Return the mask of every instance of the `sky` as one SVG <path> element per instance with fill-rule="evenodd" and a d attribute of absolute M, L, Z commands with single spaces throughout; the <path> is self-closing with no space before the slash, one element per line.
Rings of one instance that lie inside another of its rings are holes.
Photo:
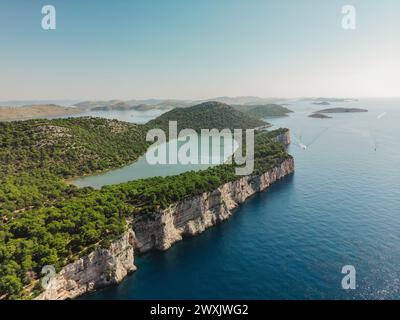
<path fill-rule="evenodd" d="M 203 99 L 220 96 L 252 96 L 288 98 L 303 97 L 400 97 L 400 0 L 199 0 L 29 0 L 0 0 L 0 100 L 65 99 L 135 99 L 156 98 Z M 342 7 L 349 4 L 357 8 L 356 30 L 343 30 L 342 25 Z M 56 8 L 56 30 L 42 30 L 42 6 L 51 4 Z"/>

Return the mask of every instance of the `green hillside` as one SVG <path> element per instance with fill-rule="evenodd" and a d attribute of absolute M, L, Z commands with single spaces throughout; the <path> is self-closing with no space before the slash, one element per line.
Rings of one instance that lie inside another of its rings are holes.
<path fill-rule="evenodd" d="M 0 217 L 14 215 L 16 211 L 27 208 L 38 207 L 45 203 L 51 203 L 58 199 L 71 196 L 71 187 L 61 181 L 66 178 L 83 175 L 118 167 L 134 161 L 145 152 L 149 144 L 145 142 L 145 132 L 143 126 L 111 120 L 96 118 L 72 118 L 71 119 L 37 120 L 6 122 L 0 122 Z"/>
<path fill-rule="evenodd" d="M 280 105 L 276 104 L 268 104 L 266 105 L 234 105 L 233 107 L 239 111 L 240 111 L 248 115 L 258 119 L 273 117 L 283 117 L 288 115 L 288 114 L 294 112 L 289 109 Z"/>
<path fill-rule="evenodd" d="M 12 122 L 0 122 L 0 178 L 6 174 L 11 174 L 30 171 L 36 169 L 47 169 L 58 176 L 65 178 L 94 172 L 100 170 L 117 167 L 137 159 L 146 149 L 148 145 L 144 142 L 145 136 L 144 128 L 138 125 L 111 120 L 96 118 L 83 117 L 66 119 L 18 121 Z"/>
<path fill-rule="evenodd" d="M 202 129 L 216 129 L 221 130 L 226 128 L 231 130 L 236 129 L 244 129 L 255 128 L 267 125 L 267 123 L 249 116 L 237 110 L 226 104 L 218 102 L 206 102 L 198 105 L 186 108 L 177 108 L 170 111 L 149 122 L 148 126 L 155 128 L 168 129 L 169 121 L 177 121 L 178 125 L 178 130 L 187 129 L 194 129 L 197 133 Z"/>

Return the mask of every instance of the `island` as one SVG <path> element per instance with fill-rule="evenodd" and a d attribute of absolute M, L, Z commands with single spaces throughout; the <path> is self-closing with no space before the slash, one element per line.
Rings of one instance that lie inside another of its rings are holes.
<path fill-rule="evenodd" d="M 321 113 L 314 113 L 308 116 L 312 118 L 324 119 L 333 118 L 325 114 Z"/>
<path fill-rule="evenodd" d="M 258 119 L 267 118 L 283 117 L 287 117 L 290 113 L 293 113 L 293 111 L 281 105 L 275 104 L 266 104 L 264 105 L 233 105 L 234 108 L 248 115 Z"/>
<path fill-rule="evenodd" d="M 318 98 L 304 98 L 300 100 L 303 101 L 312 101 L 318 103 L 318 102 L 337 103 L 358 102 L 358 99 L 350 98 L 330 98 L 320 97 Z"/>
<path fill-rule="evenodd" d="M 368 110 L 367 109 L 357 108 L 349 108 L 341 107 L 337 107 L 335 108 L 330 108 L 318 111 L 316 113 L 354 113 L 368 112 Z"/>
<path fill-rule="evenodd" d="M 176 108 L 168 112 L 163 114 L 155 119 L 150 121 L 149 126 L 154 127 L 161 128 L 167 132 L 169 121 L 177 121 L 178 125 L 178 130 L 189 128 L 199 133 L 201 129 L 212 128 L 220 130 L 227 128 L 236 129 L 258 128 L 270 126 L 268 123 L 250 116 L 224 103 L 213 101 L 209 101 L 192 107 L 184 108 Z"/>
<path fill-rule="evenodd" d="M 167 100 L 147 99 L 145 100 L 126 100 L 128 101 L 120 100 L 98 101 L 83 101 L 75 104 L 76 107 L 82 108 L 86 110 L 95 111 L 127 111 L 134 110 L 138 111 L 159 110 L 166 110 L 176 108 L 184 108 L 195 105 L 197 104 L 189 101 L 179 100 Z"/>
<path fill-rule="evenodd" d="M 266 190 L 272 183 L 294 173 L 294 158 L 287 153 L 286 145 L 290 143 L 290 132 L 285 128 L 272 131 L 255 131 L 254 173 L 247 176 L 235 176 L 235 166 L 227 163 L 210 167 L 206 170 L 186 172 L 175 176 L 142 179 L 96 189 L 90 188 L 79 188 L 65 182 L 68 178 L 99 172 L 127 165 L 145 153 L 149 145 L 145 138 L 149 128 L 165 128 L 166 121 L 173 120 L 192 126 L 196 130 L 203 128 L 255 128 L 266 123 L 249 116 L 227 105 L 216 102 L 207 102 L 187 109 L 184 113 L 177 109 L 143 125 L 99 118 L 87 117 L 48 120 L 38 119 L 23 121 L 0 122 L 0 213 L 0 299 L 70 299 L 103 287 L 119 283 L 130 273 L 136 270 L 134 262 L 135 256 L 154 250 L 166 250 L 186 237 L 197 235 L 209 228 L 231 217 L 237 207 L 254 194 Z M 42 267 L 48 265 L 54 266 L 56 271 L 55 285 L 45 290 L 40 285 Z"/>
<path fill-rule="evenodd" d="M 268 110 L 266 114 L 259 117 L 269 117 L 284 116 L 292 111 L 283 107 L 283 105 L 274 104 L 275 99 L 270 99 L 255 97 L 218 97 L 212 99 L 192 101 L 188 100 L 165 99 L 123 100 L 114 99 L 112 100 L 84 101 L 76 103 L 74 106 L 87 111 L 110 111 L 114 110 L 119 111 L 135 110 L 139 111 L 158 110 L 167 110 L 177 108 L 186 108 L 195 106 L 207 102 L 213 101 L 229 105 L 240 111 L 245 112 L 252 110 L 256 113 L 256 109 L 263 110 L 264 114 Z M 260 116 L 256 114 L 257 117 Z"/>

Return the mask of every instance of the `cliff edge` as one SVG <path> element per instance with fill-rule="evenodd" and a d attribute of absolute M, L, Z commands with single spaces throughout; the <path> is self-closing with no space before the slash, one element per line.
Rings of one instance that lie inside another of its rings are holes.
<path fill-rule="evenodd" d="M 120 239 L 111 244 L 110 249 L 105 249 L 99 247 L 91 253 L 64 267 L 50 283 L 49 288 L 35 298 L 38 300 L 58 300 L 71 299 L 81 295 L 110 285 L 119 283 L 130 273 L 136 270 L 134 263 L 134 234 L 132 230 L 128 230 Z"/>

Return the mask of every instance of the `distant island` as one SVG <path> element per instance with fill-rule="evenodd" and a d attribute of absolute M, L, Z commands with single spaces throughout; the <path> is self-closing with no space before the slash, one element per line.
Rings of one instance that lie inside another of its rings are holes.
<path fill-rule="evenodd" d="M 72 100 L 65 100 L 11 101 L 2 102 L 3 106 L 0 105 L 0 121 L 24 120 L 42 118 L 46 118 L 63 117 L 91 111 L 105 112 L 112 111 L 139 111 L 143 112 L 153 110 L 166 111 L 177 108 L 189 108 L 209 101 L 213 101 L 226 104 L 231 105 L 236 109 L 259 119 L 270 117 L 284 116 L 291 111 L 282 107 L 283 106 L 272 104 L 278 99 L 272 98 L 250 97 L 220 97 L 204 100 L 153 99 L 141 99 L 121 100 L 117 99 L 109 100 L 89 100 L 80 102 Z"/>
<path fill-rule="evenodd" d="M 357 108 L 352 108 L 339 107 L 335 108 L 330 108 L 318 111 L 315 113 L 355 113 L 368 112 L 368 110 L 367 109 Z"/>
<path fill-rule="evenodd" d="M 275 104 L 267 104 L 263 105 L 232 105 L 232 107 L 248 115 L 258 119 L 267 118 L 280 117 L 284 117 L 288 116 L 289 113 L 293 113 L 293 111 L 281 105 Z"/>
<path fill-rule="evenodd" d="M 338 107 L 336 108 L 331 108 L 325 109 L 312 113 L 312 114 L 308 116 L 312 118 L 325 119 L 331 118 L 333 117 L 326 115 L 328 114 L 341 113 L 361 113 L 368 112 L 368 110 L 359 108 L 350 108 Z"/>
<path fill-rule="evenodd" d="M 322 105 L 327 106 L 325 105 L 330 105 L 330 103 L 326 101 L 321 101 L 323 102 L 313 102 L 314 105 Z"/>
<path fill-rule="evenodd" d="M 121 100 L 115 99 L 113 100 L 105 100 L 83 101 L 75 104 L 75 106 L 86 110 L 99 111 L 122 110 L 134 110 L 142 108 L 142 106 L 147 106 L 148 109 L 156 109 L 171 108 L 179 106 L 186 106 L 190 105 L 190 101 L 172 100 L 149 99 L 141 100 L 131 99 L 133 100 Z"/>
<path fill-rule="evenodd" d="M 120 111 L 131 110 L 143 111 L 152 110 L 165 110 L 177 108 L 185 108 L 194 106 L 205 102 L 212 101 L 218 102 L 234 106 L 252 107 L 263 106 L 271 106 L 278 99 L 272 98 L 266 98 L 254 97 L 248 96 L 250 97 L 219 97 L 203 100 L 188 100 L 166 99 L 145 99 L 139 100 L 135 99 L 129 100 L 119 100 L 117 99 L 105 101 L 83 101 L 75 104 L 77 107 L 92 111 L 107 111 L 116 110 Z"/>
<path fill-rule="evenodd" d="M 325 114 L 321 113 L 314 113 L 308 116 L 311 118 L 326 119 L 331 118 L 333 118 Z"/>
<path fill-rule="evenodd" d="M 304 98 L 300 100 L 303 101 L 308 101 L 319 102 L 338 103 L 352 102 L 356 102 L 359 100 L 352 98 L 328 98 L 321 97 L 317 98 Z"/>
<path fill-rule="evenodd" d="M 44 105 L 29 105 L 18 107 L 0 106 L 0 121 L 22 120 L 36 118 L 57 117 L 61 116 L 65 116 L 77 114 L 82 112 L 83 110 L 79 108 L 65 107 L 53 104 L 48 104 Z"/>
<path fill-rule="evenodd" d="M 184 109 L 188 110 L 192 107 L 213 101 L 222 105 L 231 105 L 233 112 L 238 111 L 245 114 L 253 119 L 259 120 L 264 118 L 285 117 L 293 111 L 279 104 L 267 103 L 274 100 L 254 97 L 237 97 L 235 98 L 221 97 L 215 100 L 203 101 L 200 100 L 196 101 L 167 99 L 123 100 L 85 101 L 74 103 L 74 106 L 64 106 L 53 103 L 12 106 L 0 106 L 0 121 L 24 120 L 46 118 L 66 117 L 92 111 L 102 112 L 117 111 L 133 111 L 144 112 L 152 110 L 159 110 L 165 112 L 175 109 Z M 229 101 L 232 103 L 227 103 L 222 101 Z M 245 121 L 249 121 L 246 117 Z M 180 111 L 174 111 L 175 113 Z"/>

